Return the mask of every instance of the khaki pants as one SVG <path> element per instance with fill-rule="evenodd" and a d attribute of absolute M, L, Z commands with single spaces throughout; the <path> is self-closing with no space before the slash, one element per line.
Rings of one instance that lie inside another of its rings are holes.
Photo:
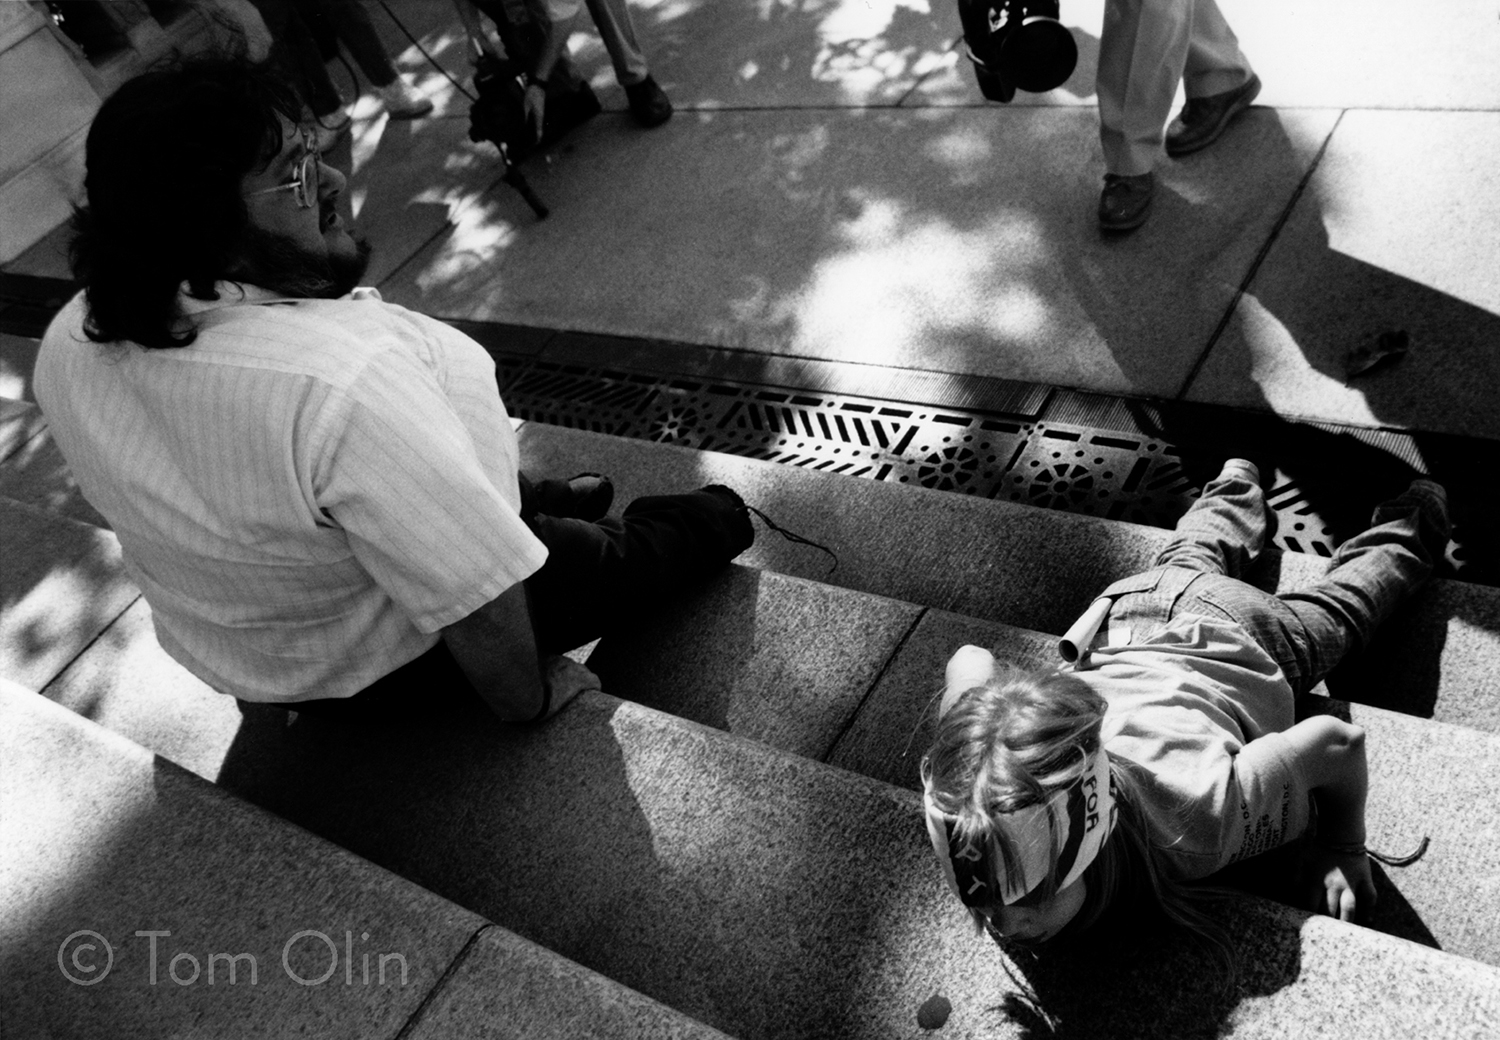
<path fill-rule="evenodd" d="M 1214 0 L 1107 0 L 1097 76 L 1102 143 L 1107 173 L 1134 176 L 1151 171 L 1160 152 L 1178 83 L 1183 82 L 1188 98 L 1204 97 L 1237 88 L 1248 81 L 1253 71 Z"/>

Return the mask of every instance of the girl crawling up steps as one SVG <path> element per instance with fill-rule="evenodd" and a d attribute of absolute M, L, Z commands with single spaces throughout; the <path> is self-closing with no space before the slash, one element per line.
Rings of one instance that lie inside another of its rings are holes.
<path fill-rule="evenodd" d="M 1365 839 L 1366 761 L 1362 729 L 1327 715 L 1294 722 L 1293 698 L 1315 686 L 1349 651 L 1360 649 L 1399 602 L 1426 581 L 1449 536 L 1446 496 L 1439 484 L 1421 480 L 1375 510 L 1371 528 L 1341 544 L 1326 575 L 1310 587 L 1273 596 L 1237 579 L 1263 547 L 1267 520 L 1258 471 L 1248 460 L 1230 460 L 1177 525 L 1175 536 L 1149 571 L 1109 585 L 1062 646 L 1073 667 L 1049 673 L 1004 668 L 986 650 L 966 645 L 949 660 L 937 736 L 921 764 L 928 831 L 949 884 L 979 924 L 1002 942 L 1035 945 L 1088 930 L 1111 907 L 1160 909 L 1168 919 L 1211 937 L 1216 930 L 1199 908 L 1203 894 L 1187 884 L 1257 854 L 1307 836 L 1303 860 L 1309 906 L 1349 921 L 1375 897 Z"/>

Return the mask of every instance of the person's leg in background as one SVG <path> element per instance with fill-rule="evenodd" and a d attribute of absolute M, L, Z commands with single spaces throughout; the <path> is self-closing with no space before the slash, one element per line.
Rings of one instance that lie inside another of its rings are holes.
<path fill-rule="evenodd" d="M 361 0 L 323 0 L 325 9 L 339 40 L 354 58 L 392 119 L 410 119 L 428 115 L 433 109 L 433 102 L 417 91 L 401 76 L 388 55 Z"/>
<path fill-rule="evenodd" d="M 1165 144 L 1167 155 L 1175 157 L 1190 154 L 1214 143 L 1232 119 L 1251 105 L 1259 93 L 1261 85 L 1214 0 L 1194 0 L 1191 34 L 1183 74 L 1183 86 L 1187 101 L 1182 111 L 1167 130 Z"/>
<path fill-rule="evenodd" d="M 290 84 L 296 87 L 316 123 L 319 149 L 328 149 L 349 126 L 350 117 L 343 107 L 343 100 L 328 74 L 321 51 L 295 0 L 251 0 L 260 13 L 273 42 L 268 60 Z"/>
<path fill-rule="evenodd" d="M 1107 0 L 1097 76 L 1101 139 L 1106 165 L 1105 187 L 1099 204 L 1099 222 L 1104 230 L 1123 231 L 1140 226 L 1148 216 L 1155 189 L 1154 166 L 1168 136 L 1166 128 L 1177 88 L 1191 66 L 1191 98 L 1199 90 L 1228 90 L 1258 83 L 1214 0 Z M 1213 141 L 1232 116 L 1249 104 L 1245 101 L 1226 116 L 1216 117 L 1210 134 L 1194 133 L 1192 151 Z M 1180 128 L 1174 123 L 1174 133 L 1181 139 Z"/>
<path fill-rule="evenodd" d="M 673 110 L 670 100 L 651 75 L 646 58 L 637 40 L 632 20 L 625 0 L 586 0 L 590 15 L 610 56 L 617 80 L 625 90 L 632 115 L 641 126 L 653 127 L 665 122 L 671 115 Z"/>

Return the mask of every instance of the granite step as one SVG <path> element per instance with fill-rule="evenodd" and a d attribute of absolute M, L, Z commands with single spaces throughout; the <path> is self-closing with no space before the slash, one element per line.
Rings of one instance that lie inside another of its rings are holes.
<path fill-rule="evenodd" d="M 959 647 L 970 643 L 991 648 L 997 657 L 1030 667 L 1058 667 L 1057 637 L 765 571 L 737 567 L 700 594 L 627 634 L 603 639 L 588 660 L 608 693 L 914 791 L 921 789 L 918 766 L 935 728 L 934 702 L 947 659 Z M 1386 851 L 1408 851 L 1430 836 L 1433 847 L 1418 865 L 1379 873 L 1380 905 L 1370 927 L 1500 966 L 1500 938 L 1490 926 L 1500 912 L 1500 828 L 1474 817 L 1473 807 L 1500 799 L 1500 736 L 1311 694 L 1298 706 L 1302 713 L 1329 712 L 1366 727 L 1369 737 L 1371 790 L 1368 817 L 1370 843 Z M 1293 864 L 1276 858 L 1250 877 L 1265 884 L 1290 875 Z M 1290 900 L 1294 894 L 1267 887 Z"/>
<path fill-rule="evenodd" d="M 673 994 L 667 1004 L 743 1035 L 770 1035 L 781 1031 L 779 1014 L 788 1013 L 809 1027 L 799 1035 L 816 1035 L 832 1013 L 842 1027 L 850 1002 L 864 1007 L 864 977 L 821 976 L 826 985 L 803 984 L 811 968 L 824 966 L 817 950 L 836 943 L 836 936 L 793 943 L 793 954 L 780 950 L 775 941 L 745 950 L 736 947 L 740 933 L 768 927 L 777 935 L 803 936 L 802 928 L 818 928 L 819 914 L 833 921 L 858 922 L 866 915 L 862 909 L 851 914 L 839 900 L 795 902 L 786 893 L 807 883 L 775 883 L 767 893 L 759 893 L 752 878 L 771 867 L 763 862 L 769 850 L 785 849 L 789 857 L 804 844 L 819 844 L 822 828 L 807 802 L 780 816 L 777 804 L 757 805 L 756 796 L 779 791 L 778 778 L 789 776 L 823 789 L 830 807 L 842 798 L 831 793 L 839 790 L 880 792 L 876 802 L 901 796 L 888 787 L 796 756 L 789 758 L 758 743 L 718 734 L 642 707 L 623 705 L 604 695 L 591 695 L 545 730 L 555 732 L 559 747 L 550 754 L 588 764 L 579 775 L 543 768 L 521 777 L 490 776 L 497 764 L 488 744 L 468 755 L 461 745 L 486 732 L 500 742 L 535 739 L 536 734 L 515 734 L 483 717 L 467 721 L 444 737 L 442 723 L 401 734 L 398 744 L 416 739 L 418 747 L 364 745 L 363 757 L 347 757 L 367 736 L 321 731 L 313 720 L 301 720 L 288 726 L 286 716 L 270 708 L 264 713 L 251 709 L 238 720 L 226 719 L 214 738 L 223 742 L 198 764 L 205 769 L 217 758 L 216 776 L 226 787 L 242 791 L 311 826 L 324 822 L 326 836 L 390 866 L 413 880 L 489 916 L 480 906 L 509 906 L 519 917 L 499 920 L 548 947 L 567 953 L 567 937 L 586 945 L 601 937 L 610 938 L 607 951 L 592 950 L 590 967 L 631 985 L 631 949 L 647 964 L 641 977 L 663 987 L 652 995 Z M 1418 974 L 1435 970 L 1447 980 L 1449 970 L 1459 971 L 1450 993 L 1480 1021 L 1493 1021 L 1494 1007 L 1471 996 L 1495 985 L 1493 976 L 1465 976 L 1464 960 L 1445 955 L 1410 953 L 1418 948 L 1372 932 L 1305 917 L 1269 903 L 1247 901 L 1237 906 L 1236 942 L 1272 944 L 1280 955 L 1268 950 L 1269 963 L 1306 963 L 1306 943 L 1332 928 L 1332 942 L 1352 963 L 1326 971 L 1329 978 L 1338 977 L 1363 958 L 1379 960 L 1392 950 L 1407 950 L 1398 956 L 1439 956 L 1440 970 L 1419 959 Z M 770 671 L 755 652 L 743 658 L 755 680 L 744 684 L 744 690 L 767 700 L 759 691 L 774 689 L 774 676 L 837 676 L 853 690 L 871 679 L 866 656 L 879 657 L 882 644 L 888 646 L 876 677 L 890 674 L 896 666 L 891 653 L 909 643 L 921 621 L 938 612 L 906 603 L 866 603 L 884 622 L 877 633 L 862 633 L 858 625 L 814 641 L 824 653 L 831 644 L 844 655 L 841 662 L 824 660 L 811 667 L 792 658 Z M 581 886 L 610 873 L 608 865 L 596 862 L 612 845 L 626 857 L 625 872 L 670 872 L 678 899 L 652 895 L 652 885 L 630 884 L 626 892 L 608 890 L 580 897 L 593 911 L 617 913 L 616 902 L 632 904 L 626 917 L 579 920 L 575 909 L 555 891 L 535 888 L 535 864 L 488 860 L 496 846 L 519 836 L 532 853 L 564 874 L 574 868 L 567 856 L 574 853 L 586 860 Z M 1270 982 L 1250 980 L 1232 1013 L 1201 988 L 1192 994 L 1175 993 L 1154 1013 L 1197 1016 L 1229 1015 L 1239 1028 L 1260 1019 L 1245 1009 L 1264 1007 L 1263 997 L 1291 1001 L 1307 1015 L 1318 1017 L 1322 996 L 1307 997 L 1305 970 L 1297 976 L 1301 1005 L 1287 993 L 1293 974 Z M 631 832 L 636 845 L 621 845 L 597 813 L 548 810 L 562 795 L 556 787 L 588 800 L 587 789 L 607 790 L 611 779 L 617 789 L 605 800 L 621 809 L 623 822 L 629 823 L 631 805 L 644 814 L 647 805 L 637 794 L 652 791 L 650 815 L 664 811 L 663 829 L 652 825 Z M 756 573 L 739 568 L 725 579 L 730 586 L 750 580 L 772 587 L 800 583 L 797 594 L 817 607 L 803 616 L 826 624 L 846 610 L 848 589 L 824 588 L 768 571 Z M 149 616 L 139 602 L 123 613 L 69 671 L 77 675 L 92 655 L 95 674 L 118 674 L 120 661 L 101 648 L 112 632 L 134 625 L 134 634 L 123 642 L 127 649 L 139 650 L 149 636 Z M 873 842 L 905 840 L 898 830 L 884 825 L 867 804 L 830 823 L 838 830 L 875 824 L 867 838 L 844 845 L 844 855 L 866 858 Z M 717 957 L 725 954 L 720 945 L 736 946 L 732 955 L 742 960 L 701 973 L 684 961 L 663 960 L 662 951 L 675 946 L 710 946 Z M 787 992 L 804 1002 L 791 1012 L 777 1006 L 772 992 L 742 985 L 747 973 L 755 966 L 774 968 L 770 976 L 797 982 Z M 1030 982 L 1049 993 L 1049 1008 L 1069 1007 L 1082 1016 L 1100 1005 L 1043 972 Z M 512 830 L 510 813 L 553 815 L 556 832 L 529 843 L 523 831 Z M 1412 1005 L 1394 1021 L 1431 1029 L 1417 991 L 1387 990 Z M 1137 986 L 1152 978 L 1158 988 L 1184 974 L 1159 959 L 1136 982 Z M 394 843 L 386 842 L 380 827 L 411 825 L 430 829 L 411 842 L 399 833 Z M 223 709 L 227 700 L 204 689 L 187 689 L 181 696 Z M 685 907 L 703 915 L 695 927 L 682 928 L 670 922 L 673 913 Z M 892 902 L 889 911 L 903 921 L 930 919 L 931 914 L 915 906 L 902 910 Z M 735 902 L 723 908 L 704 907 L 723 886 L 731 886 Z M 934 879 L 930 865 L 919 855 L 922 866 L 907 864 L 905 877 Z M 369 806 L 394 799 L 393 813 L 381 813 L 384 824 L 368 819 Z M 656 780 L 695 771 L 701 774 L 656 792 Z M 563 719 L 591 715 L 595 721 L 577 732 L 561 726 Z M 895 1021 L 909 1024 L 910 1005 L 903 1020 L 897 1007 L 886 1005 L 895 1018 L 879 1018 L 879 1032 Z M 344 771 L 330 786 L 321 783 L 323 770 L 341 761 Z M 137 683 L 135 705 L 148 704 L 159 692 Z M 887 957 L 883 949 L 862 949 L 860 965 Z M 863 876 L 875 892 L 888 892 L 878 871 Z M 639 716 L 648 720 L 647 736 L 626 736 L 644 730 L 624 723 Z M 608 771 L 612 761 L 626 762 L 640 763 L 618 775 Z M 800 770 L 824 770 L 821 780 L 803 781 Z M 309 791 L 325 790 L 331 797 L 308 805 Z M 773 765 L 746 769 L 744 761 L 757 761 L 763 755 Z M 740 830 L 749 829 L 751 848 L 739 848 Z M 661 978 L 651 974 L 664 963 L 678 965 Z M 780 970 L 788 957 L 804 957 L 794 969 Z M 581 775 L 595 776 L 600 768 L 606 769 L 603 786 Z M 95 702 L 95 709 L 121 700 L 108 695 Z M 868 642 L 843 647 L 844 639 L 859 635 Z M 778 610 L 755 607 L 758 617 L 777 616 Z M 1342 949 L 1344 941 L 1354 942 L 1362 952 L 1355 954 Z M 560 915 L 552 931 L 540 920 Z M 987 962 L 993 970 L 998 954 L 986 950 Z M 683 732 L 696 735 L 683 752 Z M 854 929 L 856 940 L 870 936 L 861 926 Z M 758 1010 L 756 996 L 766 997 L 771 1004 Z M 1048 642 L 1047 637 L 1032 632 L 1031 643 Z M 612 741 L 614 757 L 597 749 Z M 935 905 L 952 918 L 951 908 L 939 900 Z M 726 1016 L 719 1018 L 697 1013 L 704 1008 Z M 421 742 L 431 739 L 449 745 L 436 748 Z M 1179 950 L 1174 955 L 1191 961 L 1193 953 Z M 816 636 L 818 629 L 806 624 L 797 627 Z M 752 865 L 754 870 L 738 871 L 736 862 Z M 516 874 L 516 884 L 494 879 Z M 787 828 L 778 832 L 775 820 L 784 818 Z M 1266 1021 L 1287 1021 L 1274 1011 Z M 1374 954 L 1363 949 L 1370 942 L 1378 943 Z M 835 994 L 833 1012 L 827 1007 L 829 993 Z M 731 846 L 727 860 L 720 845 L 727 842 Z M 971 1007 L 995 1007 L 994 999 Z M 306 775 L 308 768 L 321 775 L 317 780 Z M 954 960 L 969 961 L 975 950 Z M 656 803 L 657 796 L 666 800 L 666 810 Z M 609 722 L 600 721 L 601 703 Z M 502 896 L 494 895 L 495 884 L 502 886 Z M 718 460 L 707 458 L 704 466 L 712 467 Z M 888 990 L 889 986 L 877 979 L 877 988 Z M 1011 991 L 1012 1007 L 1021 998 Z M 761 1028 L 775 1020 L 777 1029 Z M 686 995 L 667 985 L 673 981 Z M 857 667 L 866 667 L 862 680 Z"/>
<path fill-rule="evenodd" d="M 842 477 L 712 452 L 702 452 L 529 422 L 521 427 L 523 462 L 531 472 L 568 474 L 587 468 L 612 473 L 620 500 L 717 482 L 733 485 L 781 524 L 837 550 L 840 565 L 830 574 L 827 556 L 764 531 L 741 561 L 759 569 L 794 575 L 961 614 L 1060 634 L 1107 582 L 1146 567 L 1169 535 L 1160 529 L 911 487 Z M 1368 651 L 1329 677 L 1328 690 L 1341 698 L 1500 733 L 1500 617 L 1500 589 L 1437 579 L 1400 609 Z M 79 493 L 33 404 L 0 401 L 0 506 L 21 503 L 96 529 L 108 526 Z M 1321 557 L 1269 550 L 1252 576 L 1262 587 L 1284 590 L 1314 581 L 1327 566 Z M 6 549 L 26 556 L 26 540 L 37 535 L 78 545 L 93 538 L 81 528 L 36 532 L 38 513 L 30 512 L 5 535 Z M 7 580 L 23 598 L 45 578 L 45 569 Z M 32 671 L 10 677 L 39 688 L 52 677 Z"/>
<path fill-rule="evenodd" d="M 626 638 L 604 640 L 589 660 L 611 693 L 812 758 L 827 760 L 898 785 L 914 787 L 919 758 L 930 736 L 930 699 L 948 653 L 966 641 L 990 645 L 1003 655 L 1038 664 L 1055 664 L 1053 636 L 753 568 L 735 567 L 701 595 Z M 1500 776 L 1494 738 L 1425 727 L 1417 720 L 1335 702 L 1323 705 L 1373 727 L 1371 835 L 1378 848 L 1406 849 L 1429 833 L 1437 843 L 1422 864 L 1381 879 L 1383 902 L 1374 927 L 1483 960 L 1500 963 L 1500 947 L 1480 922 L 1500 905 L 1500 893 L 1489 880 L 1500 857 L 1493 832 L 1464 825 L 1464 799 L 1495 798 L 1484 777 Z M 152 638 L 147 605 L 135 600 L 115 619 L 106 614 L 76 628 L 72 646 L 89 639 L 88 647 L 46 690 L 48 696 L 210 778 L 216 777 L 243 724 L 234 702 L 211 691 L 165 656 Z M 52 538 L 91 530 L 68 520 L 46 526 Z M 134 590 L 118 579 L 113 582 L 115 606 Z"/>
<path fill-rule="evenodd" d="M 761 529 L 756 544 L 739 559 L 743 564 L 955 613 L 1060 635 L 1109 581 L 1146 569 L 1171 535 L 1166 530 L 915 487 L 850 478 L 725 454 L 704 452 L 531 422 L 521 428 L 522 463 L 529 472 L 566 475 L 585 470 L 609 473 L 617 485 L 617 501 L 715 483 L 729 484 L 779 524 L 838 552 L 838 568 L 830 573 L 826 555 Z M 1366 653 L 1329 678 L 1328 690 L 1341 698 L 1493 732 L 1500 728 L 1500 589 L 1436 579 L 1401 607 Z M 1270 550 L 1250 578 L 1263 587 L 1283 591 L 1311 583 L 1327 569 L 1322 557 Z"/>
<path fill-rule="evenodd" d="M 285 1036 L 425 1038 L 723 1038 L 721 1034 L 570 961 L 208 784 L 163 759 L 13 683 L 0 680 L 0 810 L 7 836 L 0 848 L 0 989 L 7 1035 L 26 1037 Z"/>
<path fill-rule="evenodd" d="M 932 703 L 947 657 L 965 642 L 988 646 L 1000 657 L 1031 665 L 1055 664 L 1055 636 L 923 608 L 802 579 L 736 566 L 693 598 L 629 634 L 602 640 L 587 661 L 612 695 L 913 790 L 918 788 L 917 764 L 932 735 Z M 1500 941 L 1486 924 L 1500 909 L 1500 893 L 1493 881 L 1500 858 L 1500 832 L 1472 819 L 1471 805 L 1495 802 L 1500 774 L 1500 736 L 1310 695 L 1303 709 L 1335 712 L 1368 728 L 1371 760 L 1370 838 L 1375 847 L 1402 851 L 1431 836 L 1434 845 L 1421 863 L 1378 874 L 1381 904 L 1370 926 L 1429 945 L 1500 965 Z M 146 604 L 137 601 L 44 691 L 49 697 L 211 779 L 220 777 L 244 733 L 245 719 L 234 700 L 215 693 L 168 658 L 154 640 Z M 1288 877 L 1288 863 L 1267 863 L 1262 878 Z"/>
<path fill-rule="evenodd" d="M 933 866 L 917 793 L 601 693 L 587 693 L 544 727 L 508 727 L 474 711 L 387 728 L 352 729 L 303 718 L 290 724 L 274 709 L 247 719 L 218 779 L 229 789 L 486 918 L 702 1022 L 741 1038 L 914 1036 L 920 1008 L 939 996 L 951 1007 L 943 1037 L 1021 1037 L 1047 1020 L 1083 1034 L 1285 1036 L 1289 1028 L 1335 1037 L 1484 1036 L 1500 1027 L 1500 972 L 1493 966 L 1249 896 L 1232 899 L 1221 912 L 1244 969 L 1232 991 L 1223 993 L 1196 944 L 1147 932 L 1070 954 L 1012 960 L 974 931 Z"/>

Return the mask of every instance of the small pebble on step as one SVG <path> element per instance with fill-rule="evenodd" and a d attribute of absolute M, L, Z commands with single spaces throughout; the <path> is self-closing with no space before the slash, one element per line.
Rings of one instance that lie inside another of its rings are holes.
<path fill-rule="evenodd" d="M 922 1004 L 918 1012 L 917 1019 L 918 1023 L 922 1028 L 931 1030 L 941 1028 L 946 1022 L 951 1012 L 951 1002 L 940 994 L 935 994 Z"/>

